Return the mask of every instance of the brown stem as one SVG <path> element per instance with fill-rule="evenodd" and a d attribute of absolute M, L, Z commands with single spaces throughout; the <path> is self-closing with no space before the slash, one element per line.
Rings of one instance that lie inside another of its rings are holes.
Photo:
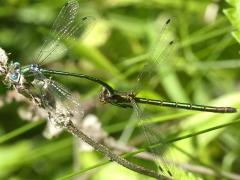
<path fill-rule="evenodd" d="M 100 152 L 110 159 L 110 160 L 114 161 L 119 164 L 129 169 L 139 173 L 145 175 L 158 179 L 170 179 L 166 177 L 155 172 L 151 170 L 146 169 L 143 167 L 130 162 L 118 155 L 114 153 L 109 149 L 105 146 L 97 142 L 88 136 L 80 130 L 70 121 L 66 126 L 67 131 L 74 135 L 78 137 L 91 146 L 96 150 Z"/>

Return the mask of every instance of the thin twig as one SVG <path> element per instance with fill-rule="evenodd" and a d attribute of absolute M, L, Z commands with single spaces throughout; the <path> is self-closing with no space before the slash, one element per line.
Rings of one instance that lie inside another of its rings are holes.
<path fill-rule="evenodd" d="M 79 129 L 70 121 L 66 126 L 66 130 L 75 136 L 77 136 L 78 137 L 91 146 L 96 150 L 100 152 L 110 159 L 110 160 L 114 161 L 119 164 L 129 169 L 139 173 L 145 175 L 158 179 L 170 179 L 153 171 L 145 168 L 143 167 L 130 162 L 118 155 L 114 153 L 109 149 L 105 146 L 97 142 L 91 138 L 89 137 Z"/>

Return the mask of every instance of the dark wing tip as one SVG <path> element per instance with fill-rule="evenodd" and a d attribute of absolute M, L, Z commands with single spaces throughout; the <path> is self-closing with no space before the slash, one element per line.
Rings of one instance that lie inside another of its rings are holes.
<path fill-rule="evenodd" d="M 172 41 L 169 42 L 169 45 L 175 44 L 174 43 L 173 39 Z"/>
<path fill-rule="evenodd" d="M 95 17 L 91 16 L 83 16 L 85 17 L 81 17 L 81 21 L 85 21 L 94 22 L 96 20 Z"/>
<path fill-rule="evenodd" d="M 89 18 L 86 16 L 81 19 L 84 21 L 88 19 Z"/>
<path fill-rule="evenodd" d="M 171 21 L 170 17 L 166 22 L 166 24 L 169 24 Z"/>

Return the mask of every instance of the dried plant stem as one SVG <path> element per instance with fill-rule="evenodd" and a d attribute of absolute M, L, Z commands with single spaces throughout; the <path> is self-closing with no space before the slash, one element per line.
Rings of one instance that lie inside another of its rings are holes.
<path fill-rule="evenodd" d="M 129 169 L 144 175 L 152 177 L 158 179 L 170 179 L 153 171 L 145 168 L 143 167 L 130 162 L 118 155 L 114 153 L 109 149 L 105 146 L 97 142 L 88 136 L 79 129 L 70 121 L 65 127 L 67 131 L 74 135 L 78 137 L 91 146 L 96 150 L 100 152 L 110 159 L 110 160 L 114 161 L 119 164 Z"/>

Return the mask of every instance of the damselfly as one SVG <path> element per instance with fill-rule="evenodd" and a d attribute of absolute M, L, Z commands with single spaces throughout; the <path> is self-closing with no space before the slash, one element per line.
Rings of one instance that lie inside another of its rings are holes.
<path fill-rule="evenodd" d="M 108 86 L 104 86 L 103 90 L 100 94 L 100 101 L 109 103 L 117 106 L 126 107 L 132 107 L 132 103 L 133 99 L 136 103 L 142 104 L 146 104 L 158 106 L 163 106 L 175 108 L 186 109 L 190 110 L 203 111 L 217 113 L 233 113 L 237 111 L 236 108 L 230 107 L 221 107 L 202 105 L 188 103 L 176 102 L 165 101 L 153 99 L 149 99 L 140 97 L 137 97 L 137 94 L 143 86 L 143 79 L 149 81 L 151 77 L 153 69 L 158 65 L 160 61 L 166 60 L 171 52 L 172 48 L 170 47 L 174 45 L 174 40 L 169 40 L 164 37 L 166 33 L 166 28 L 168 28 L 170 24 L 171 20 L 169 18 L 165 23 L 160 33 L 160 37 L 159 37 L 155 47 L 150 50 L 150 63 L 147 63 L 139 74 L 137 79 L 138 83 L 136 87 L 132 91 L 128 92 L 121 92 L 113 89 Z M 161 49 L 159 52 L 157 44 L 161 44 Z M 102 84 L 104 82 L 98 81 Z"/>
<path fill-rule="evenodd" d="M 158 106 L 164 106 L 173 108 L 177 108 L 191 110 L 201 111 L 217 113 L 233 113 L 237 112 L 237 109 L 233 107 L 220 107 L 212 106 L 202 105 L 187 103 L 176 102 L 164 101 L 160 100 L 137 97 L 134 93 L 130 93 L 114 91 L 112 94 L 112 88 L 105 88 L 108 86 L 105 86 L 99 97 L 101 102 L 105 103 L 109 103 L 118 106 L 125 108 L 126 107 L 132 107 L 132 104 L 131 106 L 133 100 L 137 103 L 142 104 L 146 104 Z"/>
<path fill-rule="evenodd" d="M 144 66 L 143 70 L 139 73 L 138 78 L 138 83 L 136 88 L 129 93 L 127 92 L 122 92 L 111 89 L 113 88 L 104 87 L 99 97 L 101 102 L 107 103 L 124 108 L 129 107 L 133 108 L 139 120 L 139 124 L 142 128 L 145 136 L 149 144 L 150 150 L 154 156 L 159 170 L 159 173 L 171 179 L 178 179 L 187 178 L 185 173 L 180 169 L 173 166 L 172 167 L 168 160 L 167 164 L 163 154 L 164 149 L 166 149 L 166 139 L 164 139 L 164 135 L 155 127 L 150 123 L 146 125 L 148 118 L 144 116 L 144 115 L 138 104 L 146 104 L 158 106 L 164 106 L 183 109 L 201 111 L 217 113 L 233 113 L 237 111 L 236 108 L 230 107 L 220 107 L 201 105 L 194 104 L 188 103 L 172 102 L 153 99 L 149 99 L 140 97 L 137 97 L 137 93 L 136 90 L 140 90 L 143 85 L 141 81 L 145 78 L 149 83 L 152 73 L 153 69 L 158 65 L 160 60 L 165 60 L 171 52 L 171 47 L 174 43 L 172 40 L 163 42 L 165 41 L 161 38 L 164 36 L 166 29 L 169 25 L 171 19 L 168 19 L 163 27 L 159 38 L 157 43 L 162 43 L 162 51 L 158 51 L 156 47 L 150 51 L 150 62 Z M 129 126 L 133 126 L 133 124 L 129 122 Z M 132 129 L 127 130 L 132 132 Z"/>

